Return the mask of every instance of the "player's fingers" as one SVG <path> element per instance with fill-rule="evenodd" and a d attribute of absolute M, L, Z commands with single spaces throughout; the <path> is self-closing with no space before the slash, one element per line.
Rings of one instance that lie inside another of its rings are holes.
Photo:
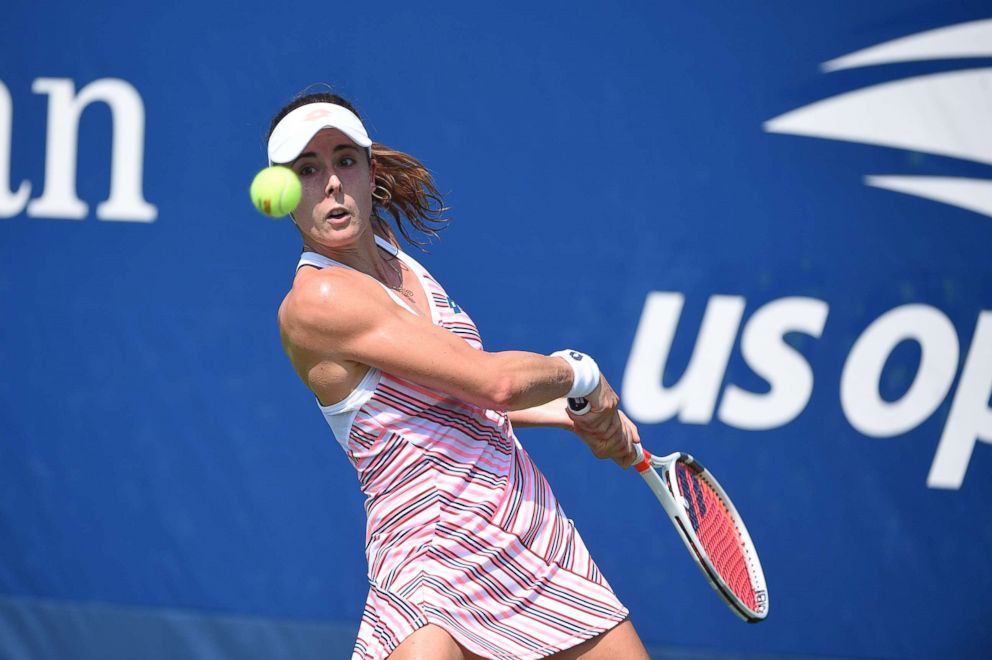
<path fill-rule="evenodd" d="M 625 442 L 623 436 L 623 429 L 619 426 L 611 426 L 607 431 L 596 436 L 597 440 L 604 448 L 607 453 L 612 457 L 620 454 L 625 446 Z"/>
<path fill-rule="evenodd" d="M 601 460 L 612 456 L 608 443 L 601 438 L 589 436 L 583 436 L 584 440 L 594 455 Z"/>
<path fill-rule="evenodd" d="M 615 416 L 608 427 L 600 438 L 607 453 L 610 458 L 616 461 L 618 460 L 622 461 L 627 448 L 629 444 L 623 425 L 618 417 Z"/>
<path fill-rule="evenodd" d="M 621 467 L 625 469 L 633 463 L 636 457 L 636 454 L 633 448 L 633 441 L 630 434 L 630 430 L 628 425 L 625 424 L 621 426 L 621 431 L 618 437 L 618 443 L 615 460 Z"/>
<path fill-rule="evenodd" d="M 606 441 L 609 441 L 615 437 L 621 428 L 620 421 L 617 415 L 613 414 L 604 420 L 602 425 L 598 429 L 598 431 Z"/>
<path fill-rule="evenodd" d="M 590 413 L 586 415 L 571 418 L 576 429 L 581 433 L 590 434 L 602 437 L 608 434 L 615 415 L 611 415 L 599 413 Z"/>
<path fill-rule="evenodd" d="M 618 446 L 615 438 L 603 435 L 584 435 L 583 438 L 589 446 L 595 456 L 600 459 L 611 458 L 615 458 L 618 453 Z"/>
<path fill-rule="evenodd" d="M 609 430 L 608 443 L 610 447 L 610 457 L 623 468 L 629 467 L 637 457 L 632 443 L 639 441 L 636 428 L 622 412 L 618 411 Z"/>
<path fill-rule="evenodd" d="M 613 460 L 622 468 L 625 469 L 632 465 L 635 459 L 635 454 L 632 449 L 621 449 L 613 456 Z"/>
<path fill-rule="evenodd" d="M 627 428 L 632 443 L 640 443 L 639 431 L 634 423 L 621 411 L 619 413 L 621 420 Z"/>

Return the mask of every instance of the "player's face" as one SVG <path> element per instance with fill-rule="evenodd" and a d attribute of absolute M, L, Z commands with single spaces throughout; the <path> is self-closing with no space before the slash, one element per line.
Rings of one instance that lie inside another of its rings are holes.
<path fill-rule="evenodd" d="M 327 247 L 341 247 L 352 242 L 363 232 L 369 229 L 372 206 L 371 193 L 374 187 L 375 164 L 369 162 L 366 151 L 352 142 L 339 130 L 327 128 L 320 131 L 307 145 L 301 154 L 290 166 L 299 176 L 302 186 L 301 201 L 293 215 L 296 223 L 306 238 Z"/>

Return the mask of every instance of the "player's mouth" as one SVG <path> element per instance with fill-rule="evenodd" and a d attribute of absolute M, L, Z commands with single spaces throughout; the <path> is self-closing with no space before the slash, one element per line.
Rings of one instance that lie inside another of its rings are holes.
<path fill-rule="evenodd" d="M 326 219 L 333 225 L 339 225 L 347 222 L 352 217 L 349 211 L 343 207 L 338 207 L 333 209 L 327 214 Z"/>

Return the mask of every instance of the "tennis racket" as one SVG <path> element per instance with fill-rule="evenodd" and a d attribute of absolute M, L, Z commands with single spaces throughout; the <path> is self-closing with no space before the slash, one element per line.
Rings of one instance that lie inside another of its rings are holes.
<path fill-rule="evenodd" d="M 737 616 L 750 623 L 758 623 L 767 617 L 769 605 L 768 592 L 758 555 L 743 521 L 729 497 L 710 472 L 689 454 L 678 452 L 662 457 L 654 456 L 635 442 L 636 459 L 635 468 L 654 493 L 671 520 L 691 555 L 711 585 Z M 589 411 L 589 404 L 583 399 L 569 399 L 569 407 L 579 415 Z"/>

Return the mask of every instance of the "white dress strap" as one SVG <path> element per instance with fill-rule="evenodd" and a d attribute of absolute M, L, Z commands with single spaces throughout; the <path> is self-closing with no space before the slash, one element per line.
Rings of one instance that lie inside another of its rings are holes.
<path fill-rule="evenodd" d="M 356 387 L 346 398 L 336 403 L 324 406 L 317 399 L 317 403 L 335 438 L 344 451 L 348 453 L 348 440 L 354 420 L 363 405 L 373 396 L 381 378 L 381 372 L 374 368 L 370 368 Z"/>

